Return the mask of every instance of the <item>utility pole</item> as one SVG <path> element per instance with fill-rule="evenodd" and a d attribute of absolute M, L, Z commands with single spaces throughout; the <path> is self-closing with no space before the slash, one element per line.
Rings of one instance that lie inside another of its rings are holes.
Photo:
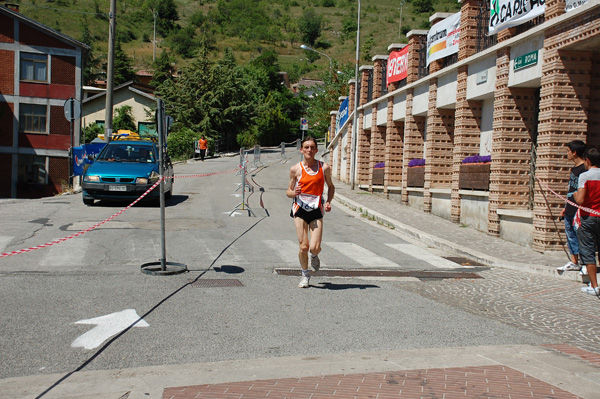
<path fill-rule="evenodd" d="M 358 19 L 357 30 L 356 47 L 355 70 L 355 80 L 354 103 L 353 119 L 351 143 L 351 166 L 350 170 L 351 186 L 351 190 L 355 190 L 355 176 L 356 162 L 357 138 L 358 130 L 357 125 L 358 121 L 357 114 L 359 95 L 358 91 L 359 85 L 359 60 L 360 38 L 360 19 L 361 5 L 360 0 L 358 0 Z"/>
<path fill-rule="evenodd" d="M 108 54 L 107 77 L 106 99 L 105 112 L 105 142 L 110 142 L 112 133 L 113 109 L 114 70 L 114 58 L 115 46 L 116 24 L 116 0 L 111 0 L 110 4 L 109 23 L 109 33 Z"/>
<path fill-rule="evenodd" d="M 405 4 L 405 0 L 400 0 L 400 9 L 399 26 L 399 38 L 401 35 L 402 21 L 402 17 L 403 5 Z"/>
<path fill-rule="evenodd" d="M 154 20 L 153 35 L 153 61 L 155 61 L 156 57 L 156 20 L 158 13 L 157 11 L 153 11 Z"/>

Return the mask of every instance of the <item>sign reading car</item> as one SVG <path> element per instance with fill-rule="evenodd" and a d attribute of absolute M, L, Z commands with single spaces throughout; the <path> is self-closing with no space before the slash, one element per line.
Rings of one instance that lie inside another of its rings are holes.
<path fill-rule="evenodd" d="M 490 0 L 490 9 L 489 30 L 488 35 L 493 35 L 504 29 L 520 25 L 537 17 L 544 14 L 546 8 L 545 4 L 545 0 Z"/>

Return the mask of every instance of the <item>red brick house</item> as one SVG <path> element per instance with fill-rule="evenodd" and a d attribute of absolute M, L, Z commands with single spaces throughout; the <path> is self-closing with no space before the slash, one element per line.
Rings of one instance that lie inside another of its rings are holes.
<path fill-rule="evenodd" d="M 0 198 L 37 198 L 57 194 L 69 181 L 68 153 L 71 144 L 70 125 L 64 115 L 64 102 L 71 97 L 81 101 L 82 83 L 82 55 L 90 49 L 84 44 L 26 17 L 15 10 L 0 5 L 0 93 Z M 80 125 L 75 122 L 74 135 L 74 145 L 79 145 Z"/>

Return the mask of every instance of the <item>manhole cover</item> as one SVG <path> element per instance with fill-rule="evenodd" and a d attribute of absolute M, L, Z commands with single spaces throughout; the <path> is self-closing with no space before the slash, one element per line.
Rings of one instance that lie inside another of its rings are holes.
<path fill-rule="evenodd" d="M 392 270 L 346 270 L 322 269 L 317 272 L 310 272 L 313 276 L 336 277 L 410 277 L 424 279 L 479 279 L 483 277 L 475 273 L 471 272 L 445 271 L 422 271 L 414 270 L 410 271 Z M 300 269 L 275 269 L 275 273 L 279 275 L 292 276 L 300 276 Z"/>
<path fill-rule="evenodd" d="M 446 259 L 461 265 L 466 266 L 485 266 L 485 265 L 476 261 L 463 257 L 444 257 L 444 259 Z"/>
<path fill-rule="evenodd" d="M 189 280 L 190 286 L 198 288 L 211 288 L 232 287 L 243 287 L 243 284 L 239 280 L 235 279 L 200 279 L 196 280 Z"/>

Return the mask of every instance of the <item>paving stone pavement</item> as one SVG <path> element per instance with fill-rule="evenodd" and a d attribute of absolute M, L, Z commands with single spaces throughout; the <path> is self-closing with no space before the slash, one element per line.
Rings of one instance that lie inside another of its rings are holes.
<path fill-rule="evenodd" d="M 569 282 L 529 273 L 499 268 L 493 268 L 479 273 L 484 279 L 449 279 L 427 283 L 417 283 L 405 282 L 396 284 L 401 288 L 450 306 L 457 307 L 470 313 L 499 321 L 510 325 L 548 338 L 557 343 L 567 343 L 583 350 L 600 354 L 600 331 L 598 331 L 600 299 L 583 293 L 579 289 L 582 285 L 576 282 Z"/>
<path fill-rule="evenodd" d="M 428 369 L 379 373 L 348 374 L 311 377 L 249 381 L 221 384 L 211 384 L 165 389 L 163 399 L 186 399 L 190 398 L 209 399 L 235 398 L 244 399 L 275 398 L 280 399 L 331 399 L 338 398 L 367 399 L 371 398 L 384 399 L 400 398 L 405 399 L 437 398 L 450 399 L 478 398 L 511 399 L 527 398 L 532 399 L 576 399 L 577 396 L 505 366 L 488 366 L 484 367 L 449 368 L 445 369 Z"/>

